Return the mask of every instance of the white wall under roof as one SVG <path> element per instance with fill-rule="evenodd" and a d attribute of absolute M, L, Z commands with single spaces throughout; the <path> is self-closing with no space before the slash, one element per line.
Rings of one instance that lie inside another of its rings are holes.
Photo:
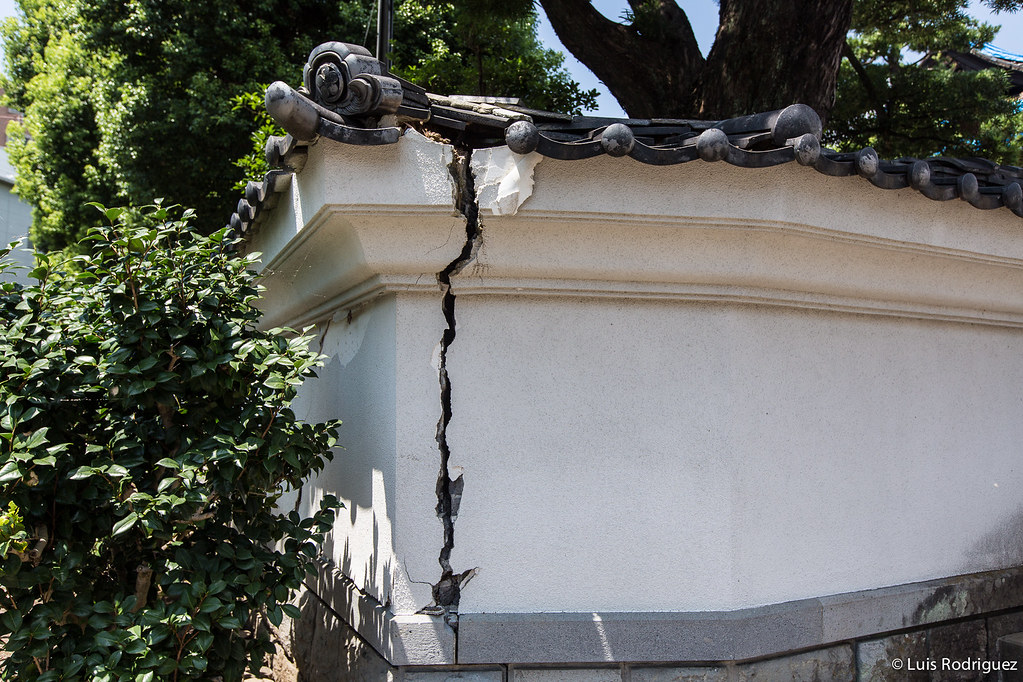
<path fill-rule="evenodd" d="M 831 178 L 794 164 L 770 169 L 743 169 L 700 161 L 663 168 L 605 157 L 575 162 L 540 161 L 532 194 L 512 217 L 483 212 L 483 237 L 474 262 L 453 280 L 457 334 L 446 355 L 451 382 L 450 474 L 465 481 L 450 560 L 454 571 L 479 570 L 462 591 L 459 612 L 688 611 L 736 609 L 1006 567 L 1023 561 L 1023 419 L 1023 240 L 1020 220 L 1006 210 L 982 212 L 962 202 L 933 203 L 912 190 L 883 191 L 858 178 Z M 466 235 L 447 194 L 448 148 L 410 134 L 388 149 L 317 143 L 288 198 L 254 238 L 253 249 L 267 248 L 269 304 L 274 323 L 320 321 L 330 362 L 306 396 L 315 416 L 345 419 L 343 451 L 318 484 L 347 499 L 330 551 L 363 591 L 409 615 L 430 603 L 442 538 L 434 491 L 441 460 L 434 437 L 441 407 L 436 365 L 444 322 L 435 275 L 457 256 Z M 398 184 L 381 200 L 380 183 L 412 173 L 424 179 Z"/>
<path fill-rule="evenodd" d="M 1014 565 L 1022 559 L 1018 521 L 1023 485 L 1021 405 L 1023 366 L 1019 331 L 963 324 L 734 304 L 666 301 L 610 302 L 606 300 L 460 297 L 459 335 L 448 356 L 454 400 L 448 439 L 465 481 L 452 564 L 482 568 L 462 596 L 461 612 L 727 610 L 891 585 Z"/>
<path fill-rule="evenodd" d="M 15 176 L 15 172 L 8 159 L 5 147 L 0 146 L 0 246 L 6 247 L 9 243 L 24 239 L 22 248 L 15 250 L 9 258 L 25 268 L 17 271 L 8 271 L 18 280 L 27 282 L 27 269 L 33 265 L 32 255 L 28 250 L 28 233 L 31 222 L 31 208 L 12 193 Z"/>

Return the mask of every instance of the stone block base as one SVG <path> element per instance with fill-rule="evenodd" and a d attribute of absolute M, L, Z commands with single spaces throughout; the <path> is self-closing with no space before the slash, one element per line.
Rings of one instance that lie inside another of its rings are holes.
<path fill-rule="evenodd" d="M 555 658 L 557 652 L 587 651 L 569 640 L 587 641 L 583 614 L 493 614 L 494 623 L 480 622 L 481 614 L 463 614 L 456 631 L 438 621 L 463 647 L 453 647 L 453 659 L 462 664 L 412 665 L 399 663 L 396 655 L 406 655 L 420 639 L 400 640 L 403 648 L 391 646 L 391 663 L 372 644 L 385 640 L 383 632 L 358 632 L 344 621 L 329 596 L 325 601 L 309 588 L 294 600 L 303 617 L 273 631 L 281 646 L 273 665 L 275 682 L 749 682 L 773 680 L 875 682 L 903 680 L 1001 682 L 1023 679 L 1023 608 L 1023 568 L 1000 571 L 764 607 L 743 612 L 686 614 L 604 614 L 600 622 L 607 644 L 605 651 L 642 652 L 646 658 Z M 490 648 L 490 658 L 472 665 L 465 658 Z M 403 636 L 402 626 L 395 630 L 381 620 L 378 629 Z M 628 649 L 626 644 L 639 636 L 647 643 Z M 518 659 L 498 657 L 500 651 L 518 652 Z M 522 636 L 523 627 L 533 632 L 532 643 Z M 732 655 L 706 656 L 714 651 Z"/>
<path fill-rule="evenodd" d="M 274 660 L 274 682 L 753 682 L 782 680 L 800 682 L 846 682 L 961 681 L 996 682 L 1023 679 L 1019 672 L 998 670 L 1014 660 L 1016 669 L 1023 666 L 1023 638 L 1005 635 L 1012 628 L 1023 627 L 1023 610 L 900 632 L 817 649 L 750 661 L 680 662 L 675 664 L 555 665 L 510 665 L 423 667 L 392 667 L 321 601 L 307 592 L 299 601 L 304 616 L 300 622 L 286 622 L 280 630 L 291 649 Z"/>

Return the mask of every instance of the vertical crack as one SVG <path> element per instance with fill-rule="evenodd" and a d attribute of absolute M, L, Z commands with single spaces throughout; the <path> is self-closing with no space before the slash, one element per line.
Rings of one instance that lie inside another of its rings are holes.
<path fill-rule="evenodd" d="M 454 183 L 454 202 L 456 210 L 464 216 L 466 221 L 466 239 L 460 254 L 443 270 L 437 274 L 437 280 L 443 295 L 442 308 L 447 326 L 442 335 L 439 357 L 439 372 L 441 415 L 437 425 L 436 440 L 441 457 L 440 470 L 436 488 L 438 501 L 436 511 L 442 522 L 444 544 L 438 557 L 442 572 L 440 581 L 433 586 L 433 597 L 436 605 L 446 612 L 457 610 L 461 586 L 476 573 L 474 569 L 455 574 L 449 562 L 454 543 L 454 521 L 457 514 L 463 481 L 459 475 L 453 481 L 449 467 L 450 452 L 446 432 L 452 415 L 451 386 L 446 366 L 447 352 L 456 335 L 455 301 L 456 297 L 451 288 L 451 277 L 456 275 L 476 258 L 482 230 L 475 193 L 474 179 L 470 167 L 471 149 L 457 144 L 453 151 L 453 160 L 449 167 Z"/>

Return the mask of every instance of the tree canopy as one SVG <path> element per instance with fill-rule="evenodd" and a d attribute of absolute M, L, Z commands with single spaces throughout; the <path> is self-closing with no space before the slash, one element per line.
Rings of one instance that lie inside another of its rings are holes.
<path fill-rule="evenodd" d="M 11 105 L 25 112 L 24 139 L 14 131 L 9 153 L 18 173 L 17 192 L 34 207 L 32 242 L 46 251 L 75 245 L 92 221 L 88 200 L 109 204 L 149 201 L 153 196 L 196 207 L 197 226 L 208 232 L 224 224 L 236 195 L 232 188 L 243 172 L 233 162 L 248 152 L 252 117 L 232 104 L 232 99 L 277 79 L 299 82 L 302 64 L 312 47 L 328 39 L 364 44 L 375 41 L 375 4 L 370 0 L 338 3 L 333 0 L 254 0 L 243 4 L 227 0 L 19 0 L 20 15 L 3 25 L 8 76 L 2 82 Z M 582 92 L 561 67 L 561 55 L 541 47 L 535 35 L 535 14 L 527 4 L 511 12 L 476 14 L 470 5 L 408 0 L 397 3 L 393 61 L 396 72 L 436 92 L 526 96 L 533 105 L 573 111 L 593 103 L 594 93 Z M 499 6 L 492 0 L 465 0 L 471 3 Z"/>
<path fill-rule="evenodd" d="M 975 71 L 957 70 L 948 53 L 978 50 L 995 38 L 996 27 L 978 22 L 965 14 L 965 5 L 957 0 L 933 0 L 927 4 L 907 0 L 857 0 L 851 29 L 839 75 L 836 104 L 829 123 L 828 141 L 838 149 L 855 149 L 872 145 L 883 157 L 944 155 L 953 156 L 983 156 L 1016 166 L 1023 162 L 1023 114 L 1020 101 L 1005 97 L 1008 87 L 1006 72 L 996 69 Z"/>
<path fill-rule="evenodd" d="M 841 51 L 851 21 L 853 0 L 796 0 L 790 3 L 773 0 L 720 0 L 718 32 L 709 55 L 703 58 L 686 12 L 673 0 L 629 0 L 629 10 L 623 22 L 612 21 L 599 13 L 589 0 L 539 0 L 563 44 L 604 83 L 630 116 L 643 118 L 660 117 L 720 119 L 753 112 L 776 109 L 795 102 L 807 104 L 822 113 L 831 109 Z"/>
<path fill-rule="evenodd" d="M 540 0 L 557 34 L 567 48 L 602 80 L 630 116 L 720 119 L 777 109 L 797 102 L 810 105 L 825 119 L 828 142 L 843 149 L 873 145 L 883 156 L 982 155 L 1007 163 L 1020 163 L 1020 104 L 1007 99 L 1005 74 L 997 71 L 964 72 L 955 70 L 945 54 L 979 48 L 993 39 L 997 28 L 974 21 L 966 14 L 967 0 L 869 0 L 720 0 L 720 22 L 711 51 L 703 58 L 685 11 L 673 0 L 628 0 L 630 9 L 619 23 L 603 16 L 586 0 Z M 985 0 L 996 11 L 1017 11 L 1023 4 L 1019 0 Z"/>

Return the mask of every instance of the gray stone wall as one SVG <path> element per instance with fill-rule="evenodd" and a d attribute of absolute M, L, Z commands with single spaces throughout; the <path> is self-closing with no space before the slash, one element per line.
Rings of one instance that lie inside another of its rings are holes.
<path fill-rule="evenodd" d="M 603 614 L 601 632 L 610 643 L 605 649 L 643 654 L 607 663 L 584 646 L 591 638 L 592 623 L 579 614 L 464 614 L 455 621 L 458 633 L 442 622 L 440 632 L 448 634 L 451 654 L 431 666 L 413 666 L 403 652 L 430 639 L 403 639 L 408 624 L 382 631 L 397 632 L 397 640 L 375 631 L 376 640 L 366 641 L 337 611 L 362 613 L 351 601 L 368 597 L 351 592 L 348 582 L 324 579 L 334 574 L 326 571 L 293 601 L 302 617 L 271 629 L 280 647 L 273 664 L 275 682 L 745 682 L 781 680 L 804 682 L 868 682 L 920 681 L 1023 682 L 1023 671 L 999 672 L 1002 659 L 1023 659 L 1023 567 L 756 608 L 741 612 L 682 614 Z M 391 646 L 390 663 L 371 641 Z M 443 661 L 460 661 L 462 665 L 447 665 Z M 387 609 L 375 604 L 373 613 Z"/>
<path fill-rule="evenodd" d="M 279 632 L 290 644 L 290 654 L 275 663 L 276 682 L 558 682 L 761 682 L 765 681 L 824 682 L 956 681 L 999 682 L 998 672 L 985 673 L 980 664 L 999 661 L 998 639 L 1023 630 L 1023 609 L 902 631 L 759 660 L 664 664 L 627 663 L 604 666 L 543 665 L 458 666 L 438 668 L 392 667 L 317 598 L 307 592 L 298 602 L 303 612 L 303 620 L 284 624 Z"/>

